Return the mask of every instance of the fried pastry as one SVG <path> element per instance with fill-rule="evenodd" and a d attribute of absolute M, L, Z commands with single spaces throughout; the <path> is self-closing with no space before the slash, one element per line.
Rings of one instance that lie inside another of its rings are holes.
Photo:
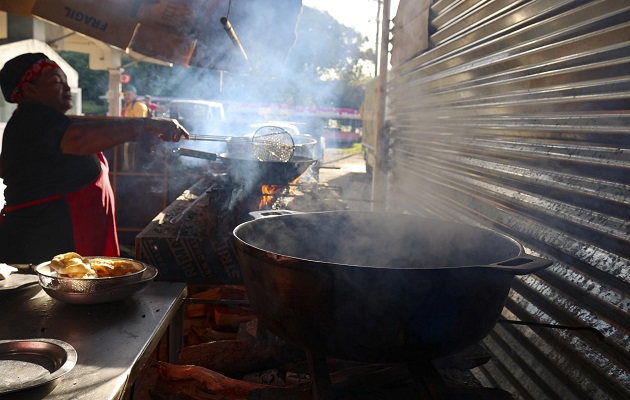
<path fill-rule="evenodd" d="M 50 264 L 51 268 L 56 271 L 61 277 L 80 278 L 96 278 L 113 277 L 125 275 L 137 272 L 141 270 L 137 263 L 132 262 L 128 260 L 102 257 L 83 257 L 77 253 L 73 252 L 68 252 L 54 257 Z"/>
<path fill-rule="evenodd" d="M 83 257 L 77 253 L 73 252 L 70 252 L 58 255 L 53 258 L 50 265 L 60 276 L 65 276 L 73 278 L 94 278 L 98 277 L 97 273 L 91 268 L 90 261 L 88 258 Z"/>
<path fill-rule="evenodd" d="M 91 266 L 97 273 L 99 277 L 120 276 L 136 272 L 139 270 L 136 264 L 129 261 L 123 260 L 110 259 L 100 258 L 91 258 Z"/>

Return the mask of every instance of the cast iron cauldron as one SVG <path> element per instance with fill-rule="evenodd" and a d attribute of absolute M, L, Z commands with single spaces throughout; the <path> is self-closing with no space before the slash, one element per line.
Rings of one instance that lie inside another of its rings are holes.
<path fill-rule="evenodd" d="M 514 276 L 535 272 L 551 265 L 550 261 L 528 255 L 517 241 L 502 234 L 469 225 L 400 214 L 354 211 L 333 211 L 273 216 L 242 223 L 234 229 L 235 243 L 248 297 L 261 323 L 276 335 L 305 349 L 308 355 L 371 362 L 411 362 L 419 359 L 428 360 L 453 353 L 477 342 L 487 335 L 498 320 Z"/>

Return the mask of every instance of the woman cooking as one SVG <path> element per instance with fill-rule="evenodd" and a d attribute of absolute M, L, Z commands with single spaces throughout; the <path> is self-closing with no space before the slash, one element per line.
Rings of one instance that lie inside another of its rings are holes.
<path fill-rule="evenodd" d="M 16 57 L 7 62 L 0 72 L 0 84 L 5 101 L 17 104 L 17 108 L 7 123 L 4 133 L 0 158 L 0 176 L 6 186 L 4 194 L 6 204 L 2 211 L 0 226 L 0 263 L 38 263 L 52 259 L 57 254 L 73 251 L 85 256 L 120 256 L 120 251 L 116 233 L 114 196 L 108 175 L 108 165 L 102 151 L 130 140 L 142 133 L 157 135 L 164 141 L 178 141 L 181 136 L 190 137 L 185 129 L 173 119 L 103 119 L 96 121 L 72 119 L 64 114 L 72 107 L 72 98 L 65 74 L 57 64 L 42 53 L 28 53 Z"/>

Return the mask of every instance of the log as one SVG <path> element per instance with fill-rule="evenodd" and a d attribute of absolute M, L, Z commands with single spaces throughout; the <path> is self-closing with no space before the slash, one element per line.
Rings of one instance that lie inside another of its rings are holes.
<path fill-rule="evenodd" d="M 170 400 L 174 398 L 180 399 L 179 398 L 188 400 L 192 399 L 197 400 L 217 400 L 217 397 L 205 392 L 203 385 L 198 382 L 192 380 L 172 381 L 166 381 L 158 379 L 154 387 L 149 390 L 149 397 L 153 400 Z"/>
<path fill-rule="evenodd" d="M 280 348 L 269 346 L 263 343 L 246 340 L 217 340 L 219 341 L 210 342 L 184 347 L 179 354 L 179 363 L 187 365 L 197 365 L 230 376 L 262 369 L 273 359 L 280 354 Z"/>
<path fill-rule="evenodd" d="M 198 400 L 312 400 L 311 382 L 304 382 L 288 387 L 275 387 L 270 385 L 254 383 L 229 378 L 218 373 L 195 365 L 174 365 L 159 360 L 158 365 L 159 378 L 156 385 L 156 389 L 172 395 L 186 395 Z M 367 365 L 347 369 L 336 373 L 331 374 L 331 381 L 337 386 L 335 392 L 339 400 L 380 399 L 384 395 L 382 391 L 374 397 L 367 396 L 371 391 L 379 392 L 383 385 L 388 385 L 408 379 L 408 372 L 401 374 L 402 367 L 397 367 L 378 365 Z M 416 400 L 418 396 L 406 397 L 399 400 L 411 399 Z"/>
<path fill-rule="evenodd" d="M 255 319 L 256 317 L 251 308 L 247 307 L 237 306 L 217 305 L 213 307 L 214 325 L 219 328 L 238 328 L 240 324 L 249 322 Z"/>
<path fill-rule="evenodd" d="M 186 365 L 174 365 L 159 361 L 158 365 L 159 377 L 155 389 L 171 395 L 185 395 L 197 400 L 312 400 L 310 382 L 301 383 L 290 387 L 277 387 L 232 379 L 202 367 Z M 351 368 L 331 374 L 331 379 L 334 386 L 334 398 L 338 400 L 380 400 L 384 398 L 395 398 L 399 400 L 413 400 L 433 398 L 431 394 L 408 382 L 410 378 L 409 371 L 404 366 L 380 365 L 366 365 Z M 497 388 L 474 388 L 448 385 L 437 388 L 440 399 L 457 400 L 515 400 L 509 393 Z"/>
<path fill-rule="evenodd" d="M 205 342 L 210 342 L 220 340 L 237 340 L 237 332 L 227 332 L 223 331 L 215 330 L 211 328 L 202 328 L 199 332 L 201 339 Z"/>
<path fill-rule="evenodd" d="M 176 381 L 183 380 L 187 381 L 184 386 L 180 385 L 179 388 L 185 388 L 186 393 L 182 393 L 201 400 L 246 400 L 249 393 L 254 390 L 268 388 L 268 385 L 256 384 L 238 380 L 227 377 L 209 369 L 194 365 L 176 365 L 160 361 L 157 365 L 160 380 L 167 381 Z M 163 383 L 160 387 L 164 388 Z"/>

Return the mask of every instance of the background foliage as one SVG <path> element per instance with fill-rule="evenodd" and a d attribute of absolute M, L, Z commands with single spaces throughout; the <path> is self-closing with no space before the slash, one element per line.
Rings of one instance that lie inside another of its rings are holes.
<path fill-rule="evenodd" d="M 298 38 L 285 63 L 285 68 L 274 77 L 238 74 L 195 68 L 175 66 L 171 68 L 153 64 L 124 60 L 125 65 L 124 72 L 132 77 L 131 83 L 137 88 L 140 95 L 149 94 L 155 97 L 200 99 L 223 101 L 230 100 L 312 106 L 350 108 L 358 109 L 363 101 L 366 82 L 371 79 L 376 57 L 373 49 L 362 49 L 367 39 L 358 32 L 341 24 L 326 12 L 304 7 L 298 26 Z M 103 97 L 108 89 L 108 71 L 96 71 L 88 69 L 88 54 L 61 51 L 62 56 L 78 71 L 83 92 L 83 111 L 87 114 L 104 114 L 108 108 Z"/>

